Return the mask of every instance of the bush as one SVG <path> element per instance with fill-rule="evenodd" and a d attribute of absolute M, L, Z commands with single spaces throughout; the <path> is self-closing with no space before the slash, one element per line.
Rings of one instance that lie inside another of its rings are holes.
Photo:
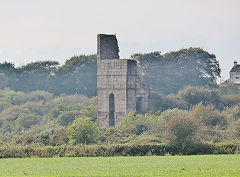
<path fill-rule="evenodd" d="M 181 115 L 187 115 L 188 113 L 189 112 L 185 110 L 181 110 L 177 108 L 173 108 L 175 109 L 169 109 L 161 113 L 160 117 L 164 119 L 164 120 L 168 120 L 176 116 Z"/>
<path fill-rule="evenodd" d="M 5 90 L 0 90 L 0 100 L 6 102 L 11 103 L 9 104 L 17 105 L 21 104 L 25 102 L 25 95 L 24 93 L 19 91 L 17 92 L 14 91 L 9 89 L 3 89 Z"/>
<path fill-rule="evenodd" d="M 82 116 L 84 116 L 92 118 L 93 121 L 96 121 L 97 119 L 97 97 L 94 97 L 90 99 L 90 104 L 85 106 L 84 107 L 81 111 L 80 110 Z"/>
<path fill-rule="evenodd" d="M 34 102 L 43 101 L 45 102 L 49 100 L 53 99 L 53 94 L 50 93 L 46 91 L 40 90 L 36 90 L 38 91 L 34 91 L 26 95 L 26 100 L 29 101 Z"/>
<path fill-rule="evenodd" d="M 147 117 L 149 116 L 140 114 L 134 115 L 133 113 L 129 113 L 127 116 L 120 121 L 120 125 L 119 128 L 123 136 L 128 136 L 132 134 L 136 135 L 140 135 L 144 133 L 144 132 L 149 130 L 152 124 L 152 120 Z"/>
<path fill-rule="evenodd" d="M 71 111 L 65 111 L 60 114 L 57 118 L 58 123 L 60 123 L 60 125 L 66 126 L 72 123 L 73 121 L 74 119 L 75 121 L 76 115 L 77 117 L 80 113 L 79 111 L 73 110 Z"/>
<path fill-rule="evenodd" d="M 32 127 L 34 125 L 38 124 L 40 122 L 41 118 L 42 117 L 32 114 L 28 114 L 26 115 L 21 115 L 16 121 L 16 129 L 21 130 L 28 129 Z"/>
<path fill-rule="evenodd" d="M 230 95 L 221 95 L 221 100 L 222 104 L 226 107 L 231 107 L 235 105 L 240 105 L 240 94 L 232 94 Z"/>
<path fill-rule="evenodd" d="M 151 92 L 151 96 L 150 98 L 152 109 L 154 112 L 167 110 L 168 109 L 178 108 L 181 109 L 188 109 L 187 104 L 183 99 L 183 98 L 178 95 L 171 94 L 167 96 L 155 92 Z"/>
<path fill-rule="evenodd" d="M 0 102 L 0 113 L 4 110 L 11 106 L 13 105 L 7 102 Z"/>
<path fill-rule="evenodd" d="M 91 120 L 91 118 L 85 117 L 79 117 L 75 120 L 74 120 L 72 124 L 67 127 L 67 132 L 69 140 L 69 143 L 74 145 L 82 143 L 84 144 L 88 144 L 96 142 L 97 137 L 98 133 L 98 127 L 96 123 Z"/>
<path fill-rule="evenodd" d="M 239 140 L 240 140 L 240 120 L 236 121 L 230 126 L 230 131 L 233 137 Z"/>
<path fill-rule="evenodd" d="M 164 138 L 168 145 L 175 147 L 181 152 L 183 153 L 185 151 L 186 147 L 194 143 L 196 139 L 196 135 L 198 131 L 198 125 L 194 119 L 185 114 L 181 114 L 183 115 L 178 115 L 171 118 L 167 121 L 166 120 L 165 125 Z"/>
<path fill-rule="evenodd" d="M 238 85 L 234 84 L 229 84 L 225 85 L 221 85 L 219 86 L 218 91 L 220 94 L 229 95 L 240 94 L 240 87 Z"/>
<path fill-rule="evenodd" d="M 199 120 L 204 124 L 208 126 L 214 126 L 219 125 L 223 127 L 224 126 L 226 126 L 227 122 L 224 116 L 217 110 L 215 110 L 215 106 L 213 106 L 209 105 L 205 106 L 201 103 L 193 107 L 189 114 L 193 118 Z"/>
<path fill-rule="evenodd" d="M 240 119 L 240 104 L 238 107 L 236 104 L 236 106 L 228 108 L 227 108 L 223 111 L 223 115 L 227 118 L 228 123 L 230 123 L 236 121 Z"/>
<path fill-rule="evenodd" d="M 108 127 L 110 128 L 104 128 L 100 129 L 99 137 L 98 140 L 103 143 L 110 144 L 112 144 L 119 143 L 119 142 L 121 138 L 121 132 L 119 131 L 120 130 L 112 127 Z"/>
<path fill-rule="evenodd" d="M 220 98 L 220 96 L 216 90 L 210 90 L 203 88 L 199 87 L 195 87 L 189 86 L 185 88 L 184 89 L 184 90 L 179 91 L 178 95 L 185 101 L 186 101 L 189 107 L 190 108 L 202 102 L 203 105 L 216 105 L 216 107 L 220 107 L 219 103 L 221 103 Z"/>

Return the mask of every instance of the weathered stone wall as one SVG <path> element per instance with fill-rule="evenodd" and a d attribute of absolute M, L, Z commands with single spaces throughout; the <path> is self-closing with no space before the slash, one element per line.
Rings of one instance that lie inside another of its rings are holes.
<path fill-rule="evenodd" d="M 110 59 L 119 59 L 119 49 L 117 40 L 115 35 L 99 34 L 98 33 L 97 40 L 98 40 L 97 45 L 97 50 L 98 58 L 99 60 Z"/>
<path fill-rule="evenodd" d="M 137 86 L 135 87 L 137 87 L 137 91 L 136 96 L 137 102 L 139 109 L 135 111 L 137 111 L 137 113 L 140 113 L 148 111 L 150 108 L 149 97 L 150 99 L 150 90 L 146 87 L 145 86 L 141 81 L 139 75 L 137 74 L 136 82 Z"/>
<path fill-rule="evenodd" d="M 114 106 L 114 126 L 118 125 L 121 119 L 125 116 L 130 112 L 136 112 L 137 104 L 137 100 L 140 100 L 138 104 L 138 108 L 145 112 L 148 108 L 148 92 L 144 88 L 140 82 L 139 77 L 137 73 L 137 63 L 135 60 L 119 59 L 118 51 L 119 52 L 116 36 L 112 35 L 98 34 L 98 67 L 97 78 L 98 100 L 98 119 L 97 119 L 99 127 L 109 127 L 110 117 L 112 117 L 110 113 L 109 97 L 113 94 L 114 96 L 114 105 L 111 104 L 111 107 Z"/>
<path fill-rule="evenodd" d="M 115 107 L 115 125 L 118 125 L 122 117 L 126 116 L 127 113 L 131 111 L 136 112 L 136 86 L 135 82 L 136 78 L 136 61 L 123 59 L 118 60 L 103 60 L 99 61 L 98 66 L 98 85 L 97 83 L 98 91 L 98 122 L 99 126 L 108 127 L 109 123 L 109 95 L 114 93 Z"/>

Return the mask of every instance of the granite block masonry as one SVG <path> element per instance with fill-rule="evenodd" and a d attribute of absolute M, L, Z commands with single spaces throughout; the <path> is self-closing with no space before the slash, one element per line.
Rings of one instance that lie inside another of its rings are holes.
<path fill-rule="evenodd" d="M 117 126 L 120 122 L 120 120 L 124 117 L 130 112 L 136 113 L 141 112 L 146 112 L 149 108 L 149 90 L 140 82 L 140 78 L 137 72 L 137 63 L 135 60 L 125 59 L 119 59 L 119 49 L 117 40 L 116 35 L 98 34 L 97 37 L 97 81 L 98 103 L 97 107 L 98 111 L 98 115 L 97 120 L 99 126 L 104 127 Z"/>

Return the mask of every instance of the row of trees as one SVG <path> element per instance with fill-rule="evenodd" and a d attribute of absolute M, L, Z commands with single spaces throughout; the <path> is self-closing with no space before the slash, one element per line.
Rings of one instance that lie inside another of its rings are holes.
<path fill-rule="evenodd" d="M 68 94 L 73 94 L 77 93 L 82 94 L 89 96 L 93 96 L 96 95 L 96 74 L 97 68 L 96 59 L 96 55 L 81 55 L 79 56 L 75 56 L 66 61 L 64 65 L 60 66 L 59 62 L 55 61 L 41 61 L 33 62 L 23 66 L 19 67 L 15 67 L 14 64 L 6 62 L 0 64 L 0 80 L 1 78 L 0 87 L 1 89 L 10 88 L 17 91 L 30 92 L 36 90 L 44 90 L 54 94 L 55 95 L 59 95 L 63 93 Z"/>
<path fill-rule="evenodd" d="M 66 61 L 61 67 L 57 61 L 43 61 L 33 62 L 20 67 L 15 67 L 14 64 L 6 62 L 0 64 L 0 90 L 8 87 L 14 90 L 26 92 L 37 90 L 44 90 L 54 94 L 55 95 L 59 95 L 63 93 L 68 94 L 83 94 L 89 96 L 89 97 L 96 96 L 97 66 L 97 62 L 96 55 L 81 55 L 72 57 Z M 219 77 L 220 77 L 220 70 L 218 61 L 216 59 L 215 55 L 209 53 L 199 48 L 187 48 L 189 49 L 184 49 L 174 52 L 167 53 L 163 55 L 159 52 L 155 52 L 146 54 L 135 54 L 131 56 L 131 59 L 137 60 L 138 64 L 139 72 L 143 82 L 150 88 L 155 91 L 165 94 L 176 93 L 187 85 L 210 87 L 214 86 L 213 81 Z"/>

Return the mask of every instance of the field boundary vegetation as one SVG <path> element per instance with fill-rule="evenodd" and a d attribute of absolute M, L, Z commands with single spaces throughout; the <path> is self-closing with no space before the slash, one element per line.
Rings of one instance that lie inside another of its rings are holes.
<path fill-rule="evenodd" d="M 177 147 L 170 146 L 162 144 L 122 144 L 100 145 L 83 145 L 85 144 L 74 146 L 65 145 L 59 146 L 45 146 L 41 147 L 21 146 L 14 146 L 5 145 L 0 147 L 0 158 L 15 158 L 38 157 L 56 157 L 54 156 L 63 157 L 95 157 L 118 156 L 149 156 L 162 155 L 160 156 L 169 155 L 192 155 L 215 154 L 233 154 L 240 153 L 240 145 L 232 144 L 228 144 L 199 144 L 191 145 L 184 150 L 184 152 L 179 152 Z"/>

